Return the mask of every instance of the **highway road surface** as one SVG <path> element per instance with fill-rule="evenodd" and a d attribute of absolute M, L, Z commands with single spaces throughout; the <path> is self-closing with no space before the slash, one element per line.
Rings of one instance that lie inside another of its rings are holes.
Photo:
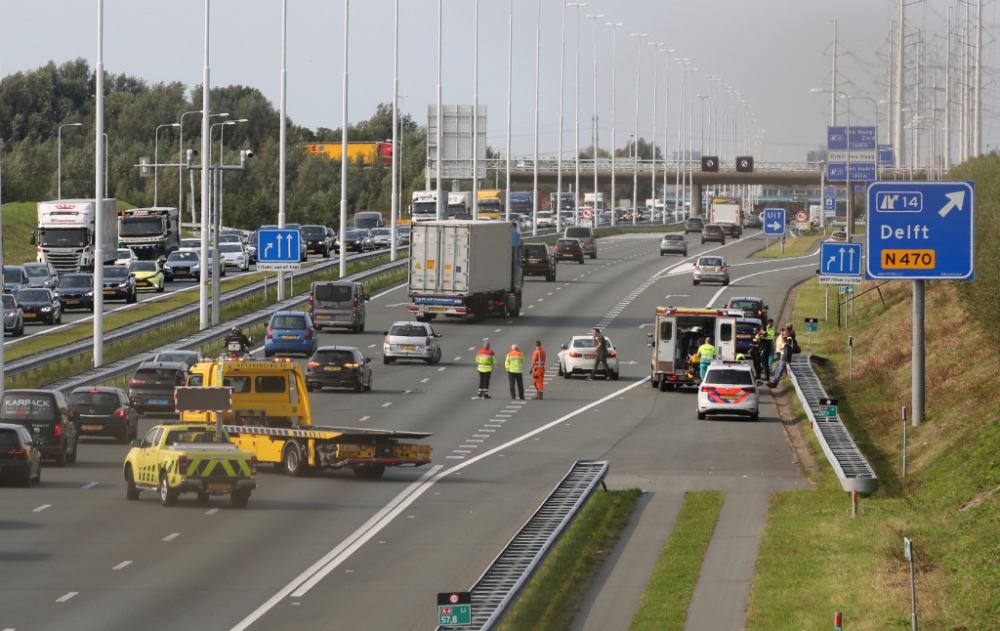
<path fill-rule="evenodd" d="M 528 279 L 522 317 L 473 323 L 434 321 L 444 352 L 441 364 L 381 363 L 382 332 L 394 321 L 408 319 L 405 288 L 385 290 L 367 306 L 367 333 L 322 333 L 320 344 L 354 345 L 373 359 L 373 392 L 329 391 L 310 394 L 318 424 L 432 432 L 433 466 L 416 469 L 389 469 L 381 480 L 361 480 L 348 471 L 323 472 L 311 478 L 293 479 L 263 466 L 247 510 L 233 509 L 223 497 L 202 505 L 186 494 L 174 508 L 163 508 L 149 491 L 137 502 L 126 501 L 121 466 L 128 447 L 93 439 L 81 443 L 79 462 L 64 469 L 44 467 L 41 484 L 28 489 L 0 488 L 0 629 L 60 631 L 277 630 L 361 629 L 426 630 L 435 628 L 435 593 L 468 588 L 577 459 L 610 459 L 611 472 L 628 472 L 628 480 L 643 485 L 644 472 L 667 471 L 691 487 L 712 488 L 717 475 L 734 487 L 742 479 L 767 479 L 790 485 L 801 479 L 772 407 L 766 405 L 761 420 L 696 420 L 694 391 L 662 393 L 649 386 L 649 352 L 645 338 L 657 306 L 723 306 L 730 295 L 761 296 L 776 316 L 790 285 L 815 274 L 815 257 L 777 261 L 746 258 L 764 244 L 756 231 L 725 245 L 692 243 L 690 255 L 710 251 L 726 255 L 732 267 L 732 285 L 691 285 L 692 258 L 658 256 L 659 235 L 618 236 L 600 240 L 598 260 L 559 265 L 557 283 Z M 492 400 L 474 400 L 477 384 L 474 353 L 488 339 L 501 358 L 513 342 L 527 352 L 538 338 L 548 351 L 550 379 L 544 401 L 510 401 L 502 369 L 493 374 Z M 620 381 L 565 380 L 555 376 L 559 344 L 602 323 L 622 361 Z M 144 416 L 141 432 L 158 420 Z M 618 611 L 626 627 L 630 611 Z"/>

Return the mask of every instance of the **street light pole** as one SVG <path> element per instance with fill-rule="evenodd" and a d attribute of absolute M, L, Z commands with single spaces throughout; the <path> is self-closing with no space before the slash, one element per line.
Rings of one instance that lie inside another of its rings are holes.
<path fill-rule="evenodd" d="M 642 38 L 648 36 L 648 34 L 631 33 L 631 36 L 637 38 L 637 63 L 636 86 L 636 105 L 635 128 L 635 158 L 633 162 L 633 204 L 632 221 L 633 227 L 636 223 L 638 193 L 638 163 L 639 157 L 638 153 L 639 127 L 640 97 L 641 52 L 641 48 Z"/>
<path fill-rule="evenodd" d="M 478 219 L 478 100 L 479 42 L 479 0 L 475 0 L 474 23 L 474 62 L 473 125 L 472 135 L 473 147 L 472 197 L 475 202 L 473 209 L 473 220 Z M 508 206 L 506 219 L 509 220 L 509 208 Z M 509 193 L 506 201 L 509 203 Z"/>
<path fill-rule="evenodd" d="M 82 123 L 68 123 L 59 125 L 57 136 L 58 136 L 57 159 L 58 166 L 57 179 L 57 199 L 62 199 L 61 188 L 61 132 L 63 127 L 68 126 L 72 126 L 77 127 L 82 126 Z"/>
<path fill-rule="evenodd" d="M 390 247 L 390 260 L 394 262 L 397 258 L 397 224 L 399 212 L 399 192 L 398 188 L 400 160 L 399 152 L 398 123 L 398 58 L 399 36 L 399 0 L 394 0 L 394 22 L 393 71 L 392 140 L 391 206 L 390 213 L 391 224 Z"/>
<path fill-rule="evenodd" d="M 540 12 L 541 0 L 536 0 L 536 44 L 535 67 L 535 90 L 534 113 L 534 144 L 533 189 L 532 197 L 533 203 L 533 209 L 532 234 L 537 236 L 537 212 L 541 207 L 538 188 L 538 176 L 539 144 L 538 140 L 539 124 L 539 85 L 540 63 Z"/>
<path fill-rule="evenodd" d="M 612 78 L 612 110 L 611 133 L 611 224 L 613 227 L 616 223 L 616 179 L 617 179 L 615 154 L 616 150 L 616 73 L 617 51 L 617 27 L 623 25 L 623 23 L 606 23 L 606 25 L 611 26 L 613 30 Z"/>
<path fill-rule="evenodd" d="M 442 128 L 443 124 L 442 85 L 443 16 L 443 0 L 438 0 L 437 5 L 437 76 L 436 99 L 435 167 L 436 186 L 436 220 L 442 220 L 442 210 L 447 206 L 443 202 L 443 196 L 442 173 L 443 169 L 442 158 L 442 147 L 443 137 Z M 473 213 L 477 213 L 478 205 L 478 200 L 473 198 Z"/>
<path fill-rule="evenodd" d="M 92 355 L 94 368 L 103 365 L 103 318 L 104 302 L 103 298 L 104 236 L 104 206 L 106 197 L 102 187 L 104 176 L 106 146 L 103 141 L 105 137 L 104 130 L 104 73 L 103 48 L 104 0 L 98 0 L 98 20 L 95 99 L 95 223 L 94 227 L 93 292 L 94 313 L 93 328 L 93 346 Z"/>
<path fill-rule="evenodd" d="M 560 51 L 560 82 L 559 101 L 558 134 L 557 177 L 557 207 L 555 211 L 556 222 L 557 228 L 561 220 L 562 196 L 563 159 L 564 123 L 564 107 L 565 91 L 564 87 L 565 79 L 565 43 L 566 21 L 566 10 L 567 4 L 563 4 Z"/>
<path fill-rule="evenodd" d="M 654 47 L 654 79 L 653 100 L 652 109 L 653 113 L 652 142 L 651 141 L 652 155 L 651 193 L 653 201 L 653 207 L 650 212 L 650 220 L 652 220 L 656 205 L 656 166 L 657 162 L 656 155 L 657 111 L 658 73 L 658 55 L 656 54 L 663 43 L 658 43 L 648 42 L 647 45 Z M 664 212 L 665 210 L 665 198 L 664 200 Z"/>
<path fill-rule="evenodd" d="M 592 143 L 594 164 L 593 168 L 594 174 L 594 202 L 593 215 L 595 219 L 594 225 L 596 226 L 597 210 L 597 193 L 599 188 L 598 169 L 598 145 L 599 141 L 598 126 L 598 85 L 597 62 L 598 49 L 597 48 L 597 30 L 598 20 L 604 17 L 603 13 L 596 15 L 587 15 L 586 17 L 594 20 L 593 57 L 593 78 L 594 84 L 593 107 Z"/>
<path fill-rule="evenodd" d="M 183 119 L 185 115 L 202 113 L 202 110 L 191 110 L 181 114 L 179 121 L 180 128 L 179 141 L 179 147 L 178 162 L 182 164 L 184 160 L 183 137 Z M 178 205 L 179 215 L 182 216 L 183 206 L 183 168 L 179 167 L 179 194 Z M 192 198 L 191 203 L 192 223 L 196 223 L 194 211 L 193 188 L 192 183 Z M 210 115 L 210 117 L 228 117 L 229 113 L 222 113 L 220 114 Z"/>
<path fill-rule="evenodd" d="M 580 45 L 580 13 L 579 9 L 588 5 L 585 3 L 567 3 L 567 5 L 576 8 L 576 36 L 575 67 L 575 153 L 574 157 L 575 171 L 574 206 L 574 224 L 579 225 L 580 178 L 580 158 L 579 137 L 580 131 L 579 108 L 579 93 L 580 65 L 579 61 Z"/>
<path fill-rule="evenodd" d="M 659 48 L 657 52 L 663 52 L 667 54 L 667 59 L 665 83 L 664 112 L 664 136 L 663 149 L 664 159 L 663 182 L 662 190 L 663 200 L 662 222 L 665 226 L 667 222 L 667 211 L 666 200 L 668 184 L 668 174 L 667 161 L 669 156 L 668 151 L 669 123 L 669 70 L 670 54 L 674 52 L 674 49 L 665 50 Z M 675 201 L 675 212 L 676 210 L 676 199 Z"/>
<path fill-rule="evenodd" d="M 158 207 L 158 165 L 159 161 L 158 154 L 158 133 L 161 128 L 166 127 L 179 127 L 180 123 L 172 123 L 170 124 L 164 124 L 160 125 L 155 129 L 154 134 L 154 207 Z"/>
<path fill-rule="evenodd" d="M 199 301 L 199 329 L 203 330 L 209 326 L 208 311 L 208 275 L 209 219 L 210 202 L 209 195 L 209 172 L 206 167 L 210 166 L 208 160 L 211 150 L 209 118 L 210 106 L 210 0 L 204 0 L 204 60 L 202 90 L 202 107 L 203 115 L 202 119 L 201 160 L 202 164 L 201 183 L 201 229 Z"/>
<path fill-rule="evenodd" d="M 506 197 L 505 201 L 506 215 L 505 221 L 510 221 L 511 172 L 511 111 L 512 89 L 512 53 L 513 31 L 513 0 L 509 1 L 508 46 L 507 108 L 506 113 L 507 118 L 506 145 Z M 478 36 L 478 19 L 477 21 L 477 38 Z"/>
<path fill-rule="evenodd" d="M 705 106 L 705 99 L 710 97 L 707 95 L 696 95 L 700 100 L 701 109 L 700 114 L 701 122 L 700 120 L 701 129 L 700 152 L 703 157 L 705 154 L 705 127 L 704 122 Z"/>
<path fill-rule="evenodd" d="M 348 164 L 348 82 L 349 78 L 348 74 L 349 30 L 349 0 L 344 0 L 344 50 L 342 96 L 342 136 L 341 159 L 341 185 L 340 208 L 340 236 L 345 235 L 347 227 L 347 186 Z M 339 278 L 344 278 L 346 274 L 346 249 L 342 236 L 339 251 Z"/>
<path fill-rule="evenodd" d="M 278 225 L 279 229 L 284 229 L 286 221 L 286 181 L 287 149 L 287 65 L 287 0 L 282 0 L 281 35 L 281 52 L 279 124 L 279 192 Z M 281 303 L 285 298 L 284 272 L 277 272 L 277 301 Z M 265 275 L 265 304 L 267 299 L 266 288 L 266 272 Z"/>

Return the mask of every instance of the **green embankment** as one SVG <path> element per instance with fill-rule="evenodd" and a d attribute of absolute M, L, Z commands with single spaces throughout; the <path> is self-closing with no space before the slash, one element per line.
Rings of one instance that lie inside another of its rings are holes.
<path fill-rule="evenodd" d="M 914 541 L 919 628 L 960 631 L 1000 629 L 1000 428 L 1000 369 L 993 350 L 1000 336 L 1000 266 L 994 257 L 1000 246 L 1000 157 L 992 154 L 954 169 L 950 177 L 977 181 L 977 266 L 975 282 L 927 282 L 926 309 L 926 421 L 916 428 L 908 426 L 907 473 L 903 476 L 901 407 L 910 405 L 911 283 L 891 282 L 857 299 L 850 330 L 838 330 L 833 312 L 829 322 L 823 321 L 824 292 L 814 280 L 802 286 L 795 305 L 794 322 L 801 323 L 804 317 L 821 317 L 819 333 L 813 335 L 812 351 L 832 360 L 820 372 L 829 393 L 840 401 L 840 411 L 854 438 L 879 476 L 880 491 L 860 500 L 859 518 L 851 518 L 849 500 L 822 454 L 808 425 L 802 428 L 822 471 L 810 476 L 817 490 L 779 493 L 773 497 L 757 563 L 746 627 L 749 631 L 790 631 L 830 628 L 834 612 L 841 611 L 851 631 L 910 629 L 910 573 L 903 554 L 903 536 Z M 847 336 L 854 335 L 854 376 L 849 382 Z M 858 289 L 859 293 L 876 285 L 870 281 Z"/>
<path fill-rule="evenodd" d="M 696 491 L 687 493 L 684 503 L 643 594 L 638 608 L 631 622 L 630 631 L 683 631 L 689 606 L 706 552 L 717 522 L 725 496 L 722 491 Z"/>

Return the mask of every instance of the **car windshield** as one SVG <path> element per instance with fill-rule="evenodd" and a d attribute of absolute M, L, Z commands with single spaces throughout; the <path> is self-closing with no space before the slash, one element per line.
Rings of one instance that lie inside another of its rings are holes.
<path fill-rule="evenodd" d="M 132 259 L 132 254 L 131 250 L 127 249 L 117 249 L 117 258 L 122 259 Z"/>
<path fill-rule="evenodd" d="M 21 282 L 23 279 L 23 272 L 21 268 L 17 267 L 4 267 L 4 274 L 5 282 Z"/>
<path fill-rule="evenodd" d="M 346 230 L 345 233 L 345 238 L 348 240 L 356 240 L 362 238 L 362 232 L 359 230 Z"/>
<path fill-rule="evenodd" d="M 63 276 L 59 284 L 59 288 L 78 288 L 93 287 L 93 278 L 89 275 L 68 275 Z"/>
<path fill-rule="evenodd" d="M 756 312 L 758 308 L 758 304 L 756 301 L 742 300 L 732 300 L 729 306 L 730 308 L 739 309 L 745 311 L 752 311 Z"/>
<path fill-rule="evenodd" d="M 39 229 L 39 245 L 43 247 L 83 247 L 87 245 L 89 240 L 88 230 L 81 228 L 49 228 L 49 229 Z"/>
<path fill-rule="evenodd" d="M 391 236 L 391 229 L 387 228 L 379 228 L 371 230 L 371 234 L 374 236 Z"/>
<path fill-rule="evenodd" d="M 427 331 L 423 327 L 412 325 L 394 325 L 389 332 L 389 336 L 408 337 L 424 337 L 428 335 Z"/>
<path fill-rule="evenodd" d="M 320 285 L 315 288 L 315 299 L 322 302 L 346 302 L 352 300 L 353 292 L 351 287 L 346 285 Z"/>
<path fill-rule="evenodd" d="M 221 441 L 217 440 L 215 428 L 207 426 L 204 428 L 190 428 L 182 430 L 174 430 L 169 432 L 164 445 L 196 443 L 214 443 L 218 442 L 229 443 L 229 438 L 224 434 Z"/>
<path fill-rule="evenodd" d="M 27 276 L 33 278 L 47 277 L 51 274 L 45 265 L 25 265 L 23 268 Z"/>
<path fill-rule="evenodd" d="M 302 237 L 313 239 L 321 239 L 325 237 L 326 231 L 324 227 L 320 226 L 304 226 L 301 230 Z"/>
<path fill-rule="evenodd" d="M 665 235 L 664 239 L 670 241 L 684 241 L 685 239 L 684 235 L 680 234 L 669 234 Z"/>
<path fill-rule="evenodd" d="M 219 245 L 220 252 L 225 253 L 242 253 L 243 249 L 239 243 L 223 243 Z"/>
<path fill-rule="evenodd" d="M 242 239 L 241 235 L 233 233 L 219 235 L 218 243 L 242 243 Z"/>
<path fill-rule="evenodd" d="M 557 243 L 557 247 L 564 248 L 570 247 L 575 248 L 579 247 L 579 243 L 574 240 L 561 240 Z"/>
<path fill-rule="evenodd" d="M 112 279 L 127 278 L 129 275 L 129 269 L 123 266 L 104 266 L 104 275 L 105 279 Z"/>
<path fill-rule="evenodd" d="M 700 218 L 691 218 L 687 220 L 689 224 L 699 224 L 699 225 L 703 224 L 703 220 Z"/>
<path fill-rule="evenodd" d="M 729 385 L 750 386 L 754 386 L 754 379 L 750 371 L 743 369 L 721 368 L 710 368 L 704 380 L 704 384 L 719 385 Z"/>
<path fill-rule="evenodd" d="M 304 316 L 298 315 L 277 315 L 272 318 L 270 326 L 273 328 L 280 329 L 303 330 L 306 328 Z"/>
<path fill-rule="evenodd" d="M 542 245 L 526 245 L 525 249 L 526 256 L 538 258 L 544 257 L 546 250 L 546 246 Z"/>
<path fill-rule="evenodd" d="M 163 235 L 163 223 L 160 217 L 152 216 L 154 217 L 129 217 L 122 220 L 119 229 L 119 235 L 123 237 L 132 237 L 155 236 Z"/>
<path fill-rule="evenodd" d="M 40 289 L 24 289 L 18 292 L 17 298 L 20 303 L 39 302 L 41 301 L 52 302 L 48 291 Z M 4 306 L 7 307 L 7 299 L 12 297 L 8 295 L 4 295 Z"/>
<path fill-rule="evenodd" d="M 699 266 L 718 267 L 723 265 L 723 262 L 721 258 L 711 257 L 708 257 L 699 259 L 698 264 Z"/>
<path fill-rule="evenodd" d="M 191 352 L 161 352 L 156 357 L 156 361 L 169 362 L 174 362 L 186 364 L 196 363 L 198 359 L 197 353 Z"/>
<path fill-rule="evenodd" d="M 69 406 L 75 406 L 112 407 L 116 408 L 120 406 L 121 402 L 118 396 L 112 392 L 88 391 L 72 393 L 69 398 Z"/>
<path fill-rule="evenodd" d="M 180 243 L 180 247 L 185 248 L 200 248 L 200 239 L 182 239 Z"/>
<path fill-rule="evenodd" d="M 19 449 L 21 446 L 17 431 L 13 429 L 4 428 L 0 428 L 0 450 L 7 449 Z"/>
<path fill-rule="evenodd" d="M 198 253 L 191 251 L 177 251 L 170 254 L 168 258 L 168 262 L 199 262 L 199 257 Z"/>
<path fill-rule="evenodd" d="M 155 261 L 137 261 L 132 264 L 131 270 L 135 272 L 157 272 L 157 267 Z"/>
<path fill-rule="evenodd" d="M 591 232 L 589 228 L 567 228 L 565 236 L 569 237 L 584 238 L 588 238 L 591 236 Z"/>
<path fill-rule="evenodd" d="M 311 361 L 329 364 L 336 364 L 341 365 L 345 363 L 350 363 L 355 362 L 356 358 L 353 351 L 349 350 L 319 350 L 313 357 Z"/>
<path fill-rule="evenodd" d="M 14 297 L 9 294 L 3 294 L 3 305 L 4 309 L 15 309 L 15 304 Z"/>
<path fill-rule="evenodd" d="M 572 347 L 575 348 L 590 349 L 595 348 L 595 346 L 593 338 L 578 338 L 573 340 Z"/>

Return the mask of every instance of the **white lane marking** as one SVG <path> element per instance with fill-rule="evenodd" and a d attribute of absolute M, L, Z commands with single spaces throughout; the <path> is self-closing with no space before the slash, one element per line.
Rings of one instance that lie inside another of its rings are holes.
<path fill-rule="evenodd" d="M 39 507 L 34 509 L 33 508 L 33 512 L 41 512 L 45 510 L 50 507 L 51 507 L 51 504 L 44 504 Z"/>
<path fill-rule="evenodd" d="M 459 445 L 460 448 L 476 448 L 480 445 L 466 445 L 462 444 L 464 445 Z"/>
<path fill-rule="evenodd" d="M 290 594 L 294 597 L 300 597 L 291 593 L 301 586 L 305 587 L 304 593 L 316 582 L 324 577 L 365 542 L 378 532 L 420 495 L 425 484 L 442 469 L 443 465 L 435 465 L 420 478 L 405 489 L 357 530 L 288 584 L 234 627 L 230 631 L 243 631 Z M 307 587 L 302 585 L 311 580 Z"/>
<path fill-rule="evenodd" d="M 464 456 L 446 456 L 446 459 L 463 459 L 466 457 Z"/>
<path fill-rule="evenodd" d="M 485 341 L 484 342 L 489 340 L 490 338 L 488 337 L 486 337 L 481 341 Z"/>
<path fill-rule="evenodd" d="M 498 427 L 502 427 L 502 425 L 492 424 L 487 424 L 483 426 L 486 427 L 491 427 L 495 428 Z"/>
<path fill-rule="evenodd" d="M 553 294 L 553 292 L 549 292 L 548 291 L 547 296 L 552 296 Z"/>
<path fill-rule="evenodd" d="M 476 350 L 476 347 L 469 347 L 468 349 L 469 351 L 473 351 Z"/>
<path fill-rule="evenodd" d="M 412 390 L 404 390 L 402 394 L 405 395 L 406 395 L 412 392 Z"/>
<path fill-rule="evenodd" d="M 455 357 L 453 361 L 457 361 L 461 360 L 461 356 L 456 356 L 458 357 Z"/>
<path fill-rule="evenodd" d="M 481 443 L 483 442 L 483 440 L 471 439 L 466 439 L 466 442 L 470 442 Z"/>
<path fill-rule="evenodd" d="M 762 275 L 781 272 L 808 267 L 815 267 L 815 262 L 807 264 L 763 271 L 754 273 L 749 275 L 734 279 L 730 283 L 730 285 L 721 287 L 712 297 L 707 304 L 705 308 L 710 308 L 713 303 L 727 290 L 733 285 L 737 284 L 741 281 L 754 277 Z"/>
<path fill-rule="evenodd" d="M 163 541 L 170 541 L 174 539 L 179 536 L 180 533 L 172 533 L 166 537 L 161 540 Z"/>
<path fill-rule="evenodd" d="M 218 512 L 220 510 L 217 508 L 213 508 L 204 513 L 207 515 L 212 515 Z"/>
<path fill-rule="evenodd" d="M 388 407 L 392 405 L 392 402 L 387 402 L 383 404 L 382 405 L 383 409 L 384 408 Z"/>
<path fill-rule="evenodd" d="M 361 422 L 368 420 L 371 417 L 366 415 L 366 416 L 361 417 L 359 420 Z"/>
<path fill-rule="evenodd" d="M 114 570 L 119 570 L 124 568 L 133 563 L 133 561 L 129 560 L 127 560 L 120 563 L 112 568 Z"/>
<path fill-rule="evenodd" d="M 92 482 L 82 487 L 82 489 L 89 489 L 94 487 L 98 485 L 98 482 Z"/>
<path fill-rule="evenodd" d="M 61 603 L 66 602 L 76 596 L 80 592 L 69 592 L 61 597 L 54 602 Z"/>
<path fill-rule="evenodd" d="M 441 367 L 437 370 L 440 372 L 446 370 L 446 367 Z"/>
<path fill-rule="evenodd" d="M 534 308 L 535 305 L 530 305 L 529 304 L 528 309 L 530 309 Z"/>
<path fill-rule="evenodd" d="M 508 414 L 507 415 L 503 414 L 502 414 L 497 414 L 496 416 L 499 418 L 509 418 L 512 416 Z"/>
<path fill-rule="evenodd" d="M 487 434 L 473 434 L 473 437 L 482 439 L 491 437 Z"/>
<path fill-rule="evenodd" d="M 374 344 L 372 344 L 367 347 L 369 348 L 373 348 L 377 345 Z"/>
<path fill-rule="evenodd" d="M 485 432 L 494 432 L 497 430 L 491 429 L 481 429 L 478 431 Z M 479 435 L 474 435 L 477 436 Z"/>
<path fill-rule="evenodd" d="M 403 283 L 401 284 L 381 292 L 371 297 L 371 300 L 374 300 L 399 289 L 407 286 L 407 283 Z M 410 304 L 408 303 L 401 303 L 404 304 Z"/>
<path fill-rule="evenodd" d="M 452 451 L 455 453 L 465 454 L 472 453 L 468 450 L 464 450 L 458 449 Z"/>
<path fill-rule="evenodd" d="M 536 301 L 539 302 L 545 301 L 544 300 L 544 298 L 540 298 Z"/>
<path fill-rule="evenodd" d="M 421 380 L 421 383 L 425 383 L 429 381 L 429 378 L 425 378 Z"/>
<path fill-rule="evenodd" d="M 501 329 L 499 328 L 495 330 L 495 333 L 497 333 L 501 332 Z"/>

